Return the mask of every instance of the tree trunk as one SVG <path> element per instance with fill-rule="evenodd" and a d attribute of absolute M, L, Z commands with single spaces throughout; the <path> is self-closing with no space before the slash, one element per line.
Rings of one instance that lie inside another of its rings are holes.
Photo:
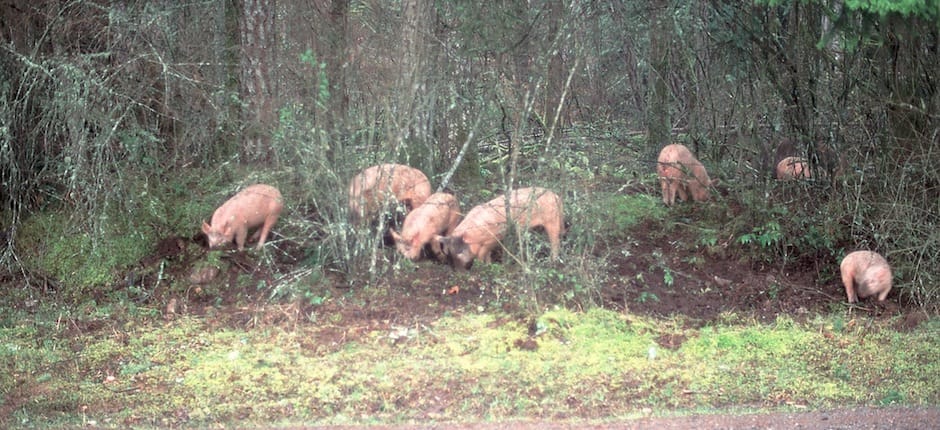
<path fill-rule="evenodd" d="M 275 62 L 274 54 L 276 50 L 274 23 L 275 0 L 240 0 L 241 18 L 240 24 L 241 46 L 241 74 L 240 93 L 243 103 L 242 117 L 243 121 L 242 146 L 246 157 L 251 161 L 271 161 L 274 157 L 271 141 L 271 131 L 274 124 L 274 89 L 272 85 L 271 71 Z"/>
<path fill-rule="evenodd" d="M 390 140 L 397 148 L 403 148 L 407 157 L 424 155 L 424 150 L 432 139 L 427 135 L 431 112 L 430 106 L 422 106 L 422 95 L 428 94 L 429 73 L 427 37 L 430 33 L 431 23 L 430 13 L 432 5 L 429 0 L 406 0 L 402 2 L 401 57 L 399 77 L 397 84 L 397 96 L 393 96 L 393 111 L 394 117 Z M 418 166 L 425 169 L 429 166 Z"/>
<path fill-rule="evenodd" d="M 560 45 L 563 38 L 559 33 L 563 25 L 562 21 L 565 15 L 565 10 L 563 2 L 549 2 L 549 27 L 548 36 L 556 41 L 552 46 L 552 52 L 548 52 L 549 57 L 547 84 L 543 99 L 542 114 L 542 120 L 547 129 L 554 129 L 561 125 L 555 123 L 555 113 L 558 112 L 559 106 L 563 101 L 562 96 L 565 90 L 565 83 L 567 79 L 567 74 Z M 567 122 L 567 110 L 562 106 L 557 120 L 563 124 Z"/>
<path fill-rule="evenodd" d="M 669 52 L 672 39 L 672 25 L 670 18 L 669 2 L 664 0 L 657 0 L 654 4 L 652 10 L 654 15 L 650 27 L 650 79 L 651 83 L 647 117 L 648 141 L 648 150 L 655 155 L 659 149 L 671 142 L 671 124 L 669 87 L 666 78 L 671 71 L 670 57 Z"/>
<path fill-rule="evenodd" d="M 332 0 L 330 11 L 330 52 L 327 69 L 327 77 L 329 84 L 330 95 L 329 110 L 326 116 L 328 123 L 326 129 L 335 134 L 339 129 L 345 128 L 349 104 L 349 93 L 347 87 L 346 72 L 350 66 L 347 40 L 349 0 Z M 330 145 L 326 157 L 332 162 L 336 162 L 335 154 L 339 153 L 335 145 L 343 139 L 330 139 Z"/>

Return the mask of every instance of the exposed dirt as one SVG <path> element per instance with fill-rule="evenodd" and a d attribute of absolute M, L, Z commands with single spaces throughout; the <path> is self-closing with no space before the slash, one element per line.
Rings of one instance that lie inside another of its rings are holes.
<path fill-rule="evenodd" d="M 832 309 L 846 308 L 844 292 L 834 270 L 821 284 L 818 268 L 772 267 L 740 259 L 726 250 L 727 243 L 693 249 L 683 244 L 696 241 L 691 232 L 683 233 L 681 226 L 670 232 L 668 241 L 652 226 L 640 225 L 623 241 L 599 251 L 608 256 L 607 282 L 600 291 L 602 306 L 635 314 L 663 317 L 680 316 L 689 324 L 699 327 L 729 316 L 771 322 L 781 314 L 797 320 Z M 258 314 L 252 303 L 262 308 L 268 302 L 265 293 L 237 286 L 245 285 L 244 276 L 249 276 L 257 283 L 273 284 L 277 278 L 303 265 L 304 247 L 276 237 L 268 246 L 274 262 L 262 262 L 258 253 L 229 251 L 222 254 L 220 268 L 205 265 L 207 248 L 201 233 L 191 238 L 169 237 L 158 242 L 153 253 L 127 274 L 126 279 L 156 275 L 149 267 L 164 263 L 164 277 L 189 278 L 193 286 L 184 294 L 157 289 L 150 299 L 165 307 L 168 319 L 177 313 L 202 314 L 205 307 L 231 306 L 223 323 L 237 325 L 256 318 Z M 434 261 L 419 261 L 412 269 L 377 276 L 372 282 L 380 284 L 370 292 L 360 286 L 367 282 L 365 274 L 332 274 L 331 297 L 363 294 L 359 300 L 329 301 L 317 307 L 298 304 L 292 312 L 269 316 L 272 320 L 292 319 L 307 311 L 340 316 L 349 323 L 383 321 L 393 324 L 432 320 L 444 312 L 459 310 L 473 304 L 491 305 L 493 297 L 483 277 L 473 275 L 477 268 L 455 280 L 454 269 Z M 894 327 L 905 332 L 927 320 L 927 314 L 914 306 L 899 304 L 895 293 L 883 304 L 867 301 L 852 307 L 851 311 L 879 319 L 900 315 Z M 678 347 L 684 339 L 659 339 L 664 347 Z M 395 253 L 390 246 L 382 252 Z M 506 308 L 511 314 L 518 309 Z"/>
<path fill-rule="evenodd" d="M 245 326 L 302 323 L 305 314 L 339 315 L 346 326 L 331 333 L 325 329 L 318 338 L 318 345 L 343 345 L 372 330 L 432 321 L 448 312 L 459 312 L 473 305 L 492 306 L 494 296 L 477 268 L 457 276 L 449 266 L 425 259 L 411 268 L 378 276 L 372 288 L 361 288 L 366 275 L 327 273 L 332 283 L 328 296 L 353 298 L 349 300 L 328 300 L 314 307 L 306 301 L 282 306 L 270 306 L 269 291 L 244 285 L 276 284 L 276 280 L 303 268 L 306 247 L 274 235 L 264 253 L 228 251 L 220 254 L 218 264 L 207 264 L 209 254 L 202 234 L 190 237 L 168 237 L 154 244 L 153 252 L 128 271 L 115 290 L 135 285 L 159 285 L 145 300 L 164 309 L 165 319 L 181 314 L 212 315 L 210 325 Z M 601 306 L 635 314 L 666 317 L 679 315 L 688 325 L 699 326 L 732 318 L 749 318 L 771 322 L 782 314 L 797 319 L 846 306 L 843 290 L 834 277 L 819 283 L 818 268 L 771 267 L 739 259 L 722 242 L 694 249 L 682 244 L 695 243 L 694 234 L 679 223 L 668 235 L 647 224 L 633 229 L 629 237 L 606 243 L 597 253 L 608 257 L 606 283 L 600 292 Z M 937 410 L 919 410 L 915 415 L 864 408 L 860 414 L 853 411 L 818 412 L 798 415 L 713 415 L 692 418 L 646 419 L 607 425 L 582 425 L 521 424 L 441 426 L 451 428 L 821 428 L 869 429 L 892 428 L 924 428 L 920 424 L 940 425 Z M 927 315 L 915 307 L 900 304 L 894 291 L 885 305 L 867 302 L 850 310 L 877 318 L 897 317 L 896 328 L 907 331 L 927 320 Z M 189 279 L 190 288 L 183 292 L 169 289 L 171 279 Z M 686 340 L 675 336 L 657 340 L 665 348 L 677 348 Z M 507 314 L 527 318 L 526 312 L 505 300 Z M 521 349 L 538 348 L 521 338 L 515 345 Z M 8 398 L 8 404 L 17 404 L 16 399 Z M 393 247 L 382 251 L 394 254 Z M 93 330 L 97 327 L 84 327 L 80 330 Z"/>

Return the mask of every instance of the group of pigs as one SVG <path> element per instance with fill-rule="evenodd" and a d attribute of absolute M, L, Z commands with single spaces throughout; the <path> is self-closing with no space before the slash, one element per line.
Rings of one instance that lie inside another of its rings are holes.
<path fill-rule="evenodd" d="M 520 188 L 476 206 L 462 217 L 456 196 L 443 192 L 431 193 L 431 185 L 424 172 L 405 165 L 388 163 L 366 168 L 351 179 L 348 192 L 349 218 L 356 225 L 370 222 L 380 215 L 388 202 L 396 202 L 409 209 L 399 231 L 389 230 L 398 251 L 407 258 L 417 260 L 427 245 L 438 260 L 448 262 L 458 268 L 469 269 L 476 258 L 490 263 L 492 252 L 501 242 L 508 229 L 509 220 L 521 227 L 544 229 L 549 239 L 552 259 L 557 259 L 564 227 L 562 198 L 550 190 L 538 187 Z M 254 236 L 260 249 L 284 207 L 280 191 L 270 185 L 256 184 L 243 189 L 215 211 L 209 224 L 203 222 L 202 227 L 211 248 L 234 242 L 239 250 L 243 250 L 249 229 L 258 229 Z M 656 168 L 662 190 L 662 199 L 667 206 L 672 206 L 677 198 L 699 202 L 708 200 L 710 187 L 717 182 L 710 179 L 705 168 L 684 145 L 670 144 L 661 149 Z M 854 251 L 843 259 L 840 269 L 848 301 L 852 304 L 860 298 L 875 296 L 882 302 L 891 289 L 892 278 L 890 266 L 881 255 L 870 251 Z M 788 156 L 777 165 L 777 178 L 784 180 L 810 177 L 805 160 Z"/>
<path fill-rule="evenodd" d="M 358 225 L 370 222 L 380 215 L 388 202 L 404 205 L 408 211 L 399 231 L 389 230 L 398 251 L 407 258 L 417 260 L 427 245 L 435 257 L 463 269 L 469 269 L 477 258 L 490 263 L 492 251 L 499 245 L 508 229 L 509 220 L 522 227 L 544 229 L 549 239 L 552 259 L 557 259 L 564 227 L 562 198 L 550 190 L 538 187 L 520 188 L 473 208 L 463 216 L 455 196 L 445 192 L 431 193 L 430 181 L 420 170 L 404 165 L 387 163 L 366 168 L 351 179 L 349 186 L 349 216 L 352 223 Z M 254 235 L 260 249 L 283 208 L 282 196 L 276 188 L 261 183 L 243 189 L 215 211 L 210 224 L 203 222 L 202 230 L 208 238 L 209 246 L 214 248 L 234 241 L 239 250 L 244 249 L 248 231 L 260 227 Z"/>
<path fill-rule="evenodd" d="M 462 217 L 458 201 L 454 195 L 442 192 L 432 193 L 429 180 L 421 171 L 405 165 L 388 163 L 370 167 L 362 171 L 351 180 L 349 188 L 349 211 L 351 220 L 356 224 L 372 220 L 380 214 L 383 205 L 389 201 L 396 201 L 409 209 L 400 231 L 389 230 L 398 251 L 407 258 L 417 261 L 426 245 L 439 260 L 446 261 L 459 268 L 469 269 L 476 258 L 490 263 L 492 252 L 500 243 L 508 228 L 508 218 L 517 225 L 529 228 L 543 227 L 549 237 L 552 259 L 557 258 L 563 229 L 563 207 L 561 198 L 550 190 L 536 187 L 521 188 L 474 207 Z"/>
<path fill-rule="evenodd" d="M 663 201 L 668 206 L 673 205 L 677 196 L 683 201 L 691 199 L 697 202 L 706 201 L 709 197 L 709 188 L 717 182 L 710 179 L 704 166 L 692 154 L 687 147 L 680 144 L 671 144 L 664 147 L 658 156 L 656 168 L 662 190 Z M 892 274 L 888 262 L 880 254 L 870 251 L 854 251 L 845 256 L 840 265 L 840 272 L 848 301 L 853 304 L 860 298 L 876 296 L 879 301 L 884 301 L 892 287 Z M 776 165 L 776 176 L 778 180 L 786 180 L 810 178 L 810 169 L 805 159 L 798 157 L 785 157 Z"/>

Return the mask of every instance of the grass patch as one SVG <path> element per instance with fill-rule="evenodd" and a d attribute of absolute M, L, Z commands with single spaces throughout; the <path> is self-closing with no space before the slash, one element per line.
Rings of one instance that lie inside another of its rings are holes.
<path fill-rule="evenodd" d="M 8 371 L 0 380 L 6 406 L 13 406 L 8 424 L 30 427 L 49 422 L 67 426 L 93 421 L 102 426 L 221 425 L 276 422 L 331 424 L 384 422 L 579 418 L 629 416 L 647 407 L 658 411 L 702 409 L 736 404 L 832 406 L 846 404 L 935 404 L 940 401 L 937 320 L 909 333 L 898 333 L 876 323 L 870 326 L 823 316 L 805 324 L 782 318 L 770 325 L 716 325 L 687 330 L 681 321 L 643 318 L 597 309 L 578 313 L 559 309 L 545 312 L 529 323 L 501 314 L 466 312 L 404 327 L 377 322 L 359 327 L 330 322 L 283 327 L 267 326 L 251 329 L 209 327 L 202 318 L 184 318 L 170 323 L 144 322 L 72 335 L 64 328 L 29 319 L 0 328 L 0 362 Z M 685 339 L 677 345 L 661 344 L 664 337 Z M 347 330 L 338 338 L 335 330 Z"/>
<path fill-rule="evenodd" d="M 34 215 L 24 222 L 17 244 L 27 268 L 60 280 L 68 280 L 70 287 L 76 287 L 69 294 L 76 294 L 89 287 L 109 283 L 116 273 L 118 268 L 129 266 L 145 255 L 151 249 L 140 244 L 155 242 L 152 230 L 144 226 L 132 226 L 117 222 L 105 232 L 98 235 L 76 228 L 67 215 L 60 212 L 51 212 Z"/>
<path fill-rule="evenodd" d="M 605 236 L 617 238 L 626 237 L 630 229 L 642 221 L 650 220 L 657 221 L 664 219 L 667 213 L 667 209 L 657 197 L 646 194 L 614 194 L 598 195 L 593 212 L 587 215 L 592 221 L 591 225 L 605 225 Z"/>

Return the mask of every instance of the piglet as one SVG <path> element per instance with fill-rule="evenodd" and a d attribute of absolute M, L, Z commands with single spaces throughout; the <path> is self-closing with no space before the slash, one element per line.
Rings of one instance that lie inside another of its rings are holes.
<path fill-rule="evenodd" d="M 271 229 L 276 222 L 283 207 L 283 202 L 281 194 L 277 189 L 269 185 L 261 184 L 256 184 L 242 190 L 217 209 L 212 216 L 211 225 L 203 222 L 202 230 L 207 236 L 210 248 L 216 248 L 234 240 L 239 251 L 243 250 L 249 229 L 260 228 L 252 238 L 258 240 L 256 249 L 261 249 Z"/>
<path fill-rule="evenodd" d="M 430 243 L 433 252 L 438 259 L 442 260 L 443 256 L 438 242 L 433 240 L 436 235 L 445 235 L 450 234 L 460 221 L 459 204 L 453 195 L 446 193 L 434 193 L 420 206 L 409 213 L 406 217 L 400 234 L 393 229 L 389 231 L 396 244 L 397 250 L 403 255 L 412 260 L 417 260 L 424 246 Z"/>
<path fill-rule="evenodd" d="M 507 232 L 506 196 L 502 195 L 486 203 L 474 207 L 448 236 L 436 236 L 435 240 L 440 244 L 443 253 L 456 268 L 469 269 L 474 260 L 478 258 L 485 262 L 491 262 L 491 253 Z M 514 190 L 509 195 L 509 217 L 519 226 L 528 228 L 543 227 L 549 239 L 552 259 L 557 259 L 560 246 L 560 238 L 564 228 L 562 199 L 552 191 L 542 188 L 533 187 Z"/>

